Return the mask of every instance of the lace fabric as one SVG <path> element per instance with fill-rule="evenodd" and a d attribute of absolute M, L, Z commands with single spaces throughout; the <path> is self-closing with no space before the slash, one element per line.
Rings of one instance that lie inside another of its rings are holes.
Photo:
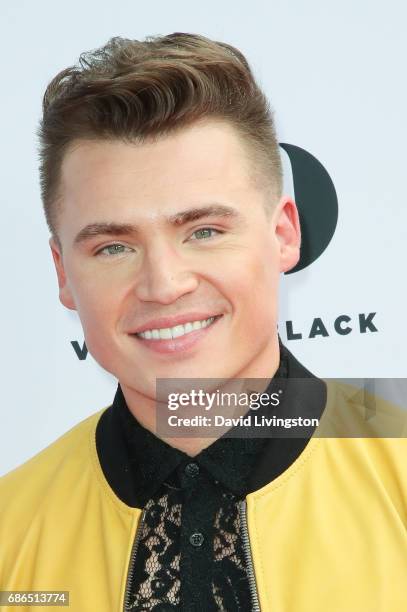
<path fill-rule="evenodd" d="M 163 493 L 150 500 L 145 507 L 145 519 L 141 528 L 140 539 L 137 551 L 135 570 L 135 580 L 132 586 L 132 598 L 128 608 L 143 611 L 158 610 L 162 609 L 162 604 L 166 604 L 166 609 L 179 609 L 180 601 L 180 544 L 178 535 L 181 525 L 181 504 L 174 492 L 164 490 Z"/>
<path fill-rule="evenodd" d="M 167 487 L 163 487 L 160 493 L 145 506 L 145 518 L 142 524 L 137 552 L 132 593 L 129 609 L 145 612 L 150 611 L 160 612 L 172 610 L 191 610 L 185 603 L 182 607 L 180 571 L 181 541 L 180 537 L 182 509 L 182 490 Z M 200 593 L 200 608 L 206 612 L 215 611 L 227 612 L 246 611 L 250 608 L 250 599 L 244 555 L 240 533 L 240 518 L 237 498 L 226 491 L 221 491 L 219 500 L 220 504 L 215 514 L 213 525 L 213 555 L 211 564 L 210 589 L 211 597 L 205 601 Z M 205 582 L 210 577 L 203 575 Z"/>

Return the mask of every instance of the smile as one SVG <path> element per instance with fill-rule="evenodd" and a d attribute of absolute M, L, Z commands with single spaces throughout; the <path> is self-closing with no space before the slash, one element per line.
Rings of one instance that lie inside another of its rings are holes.
<path fill-rule="evenodd" d="M 189 322 L 172 327 L 146 330 L 142 332 L 136 333 L 136 336 L 148 340 L 168 340 L 180 337 L 188 334 L 194 331 L 206 328 L 213 324 L 213 322 L 220 316 L 214 316 L 204 320 Z"/>

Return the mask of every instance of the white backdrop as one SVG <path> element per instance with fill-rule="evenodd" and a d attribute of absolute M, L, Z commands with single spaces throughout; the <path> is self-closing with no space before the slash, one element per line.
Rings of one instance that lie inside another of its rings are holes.
<path fill-rule="evenodd" d="M 2 228 L 1 373 L 2 377 L 0 475 L 20 464 L 89 414 L 111 403 L 116 382 L 90 358 L 79 360 L 70 342 L 76 340 L 82 347 L 83 335 L 76 314 L 65 310 L 58 302 L 56 279 L 48 245 L 48 233 L 42 214 L 39 192 L 36 132 L 44 89 L 56 72 L 76 62 L 80 52 L 103 45 L 112 35 L 136 38 L 179 31 L 198 33 L 233 44 L 245 53 L 276 112 L 279 140 L 305 149 L 320 161 L 333 179 L 339 202 L 339 216 L 335 235 L 325 252 L 310 267 L 282 279 L 280 332 L 289 349 L 310 369 L 320 376 L 345 377 L 407 377 L 406 346 L 406 273 L 407 211 L 405 197 L 405 159 L 407 91 L 405 75 L 407 10 L 402 0 L 326 2 L 322 0 L 226 1 L 207 0 L 201 3 L 178 0 L 172 3 L 161 0 L 148 4 L 127 0 L 116 4 L 103 0 L 73 1 L 63 4 L 45 0 L 36 3 L 14 0 L 0 8 L 1 92 L 1 192 Z M 338 315 L 350 315 L 352 333 L 339 336 L 332 326 Z M 308 338 L 314 317 L 321 318 L 330 336 Z M 373 313 L 376 331 L 359 332 L 358 315 Z M 291 167 L 285 151 L 286 191 L 294 191 Z M 284 323 L 289 320 L 303 339 L 287 340 Z"/>

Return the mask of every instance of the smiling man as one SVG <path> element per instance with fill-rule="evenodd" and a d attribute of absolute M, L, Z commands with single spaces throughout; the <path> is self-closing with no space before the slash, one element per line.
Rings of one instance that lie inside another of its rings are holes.
<path fill-rule="evenodd" d="M 69 591 L 70 608 L 78 612 L 143 610 L 308 612 L 378 610 L 385 612 L 400 610 L 405 568 L 405 489 L 401 468 L 405 454 L 404 440 L 317 438 L 319 418 L 327 418 L 331 398 L 338 399 L 283 346 L 276 331 L 279 275 L 295 266 L 299 259 L 300 229 L 296 204 L 282 193 L 281 161 L 270 109 L 244 57 L 236 48 L 195 35 L 176 34 L 139 41 L 115 38 L 102 48 L 81 56 L 79 64 L 56 75 L 45 93 L 41 126 L 41 188 L 62 305 L 79 313 L 89 351 L 119 382 L 113 404 L 86 419 L 32 459 L 0 480 L 0 588 L 15 591 Z M 241 429 L 237 422 L 247 414 L 248 405 L 237 408 L 235 426 L 208 433 L 197 427 L 191 435 L 160 434 L 157 425 L 167 409 L 156 384 L 158 380 L 202 380 L 207 389 L 242 381 L 243 388 L 258 386 L 277 401 L 258 410 L 256 422 L 267 423 L 260 435 L 250 423 Z M 305 416 L 312 425 L 291 435 L 271 433 L 275 417 L 298 422 Z M 347 561 L 351 544 L 356 565 L 350 572 Z M 361 520 L 365 508 L 372 512 Z M 380 471 L 380 487 L 374 480 Z M 386 580 L 391 566 L 392 582 Z"/>

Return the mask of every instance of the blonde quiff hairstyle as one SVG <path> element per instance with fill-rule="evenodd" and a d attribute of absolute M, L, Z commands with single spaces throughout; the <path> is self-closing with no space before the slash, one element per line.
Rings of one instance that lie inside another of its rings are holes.
<path fill-rule="evenodd" d="M 270 200 L 275 202 L 282 194 L 282 166 L 271 110 L 267 99 L 257 84 L 246 59 L 239 50 L 228 44 L 214 41 L 199 35 L 183 33 L 174 33 L 169 35 L 149 37 L 142 41 L 113 37 L 101 48 L 81 54 L 76 65 L 62 70 L 49 84 L 43 97 L 43 114 L 39 128 L 40 186 L 45 215 L 51 234 L 57 235 L 56 226 L 57 212 L 61 197 L 59 191 L 62 160 L 71 143 L 79 139 L 117 140 L 129 143 L 143 143 L 169 134 L 200 120 L 211 119 L 226 121 L 235 128 L 247 147 L 257 183 L 270 189 Z"/>

